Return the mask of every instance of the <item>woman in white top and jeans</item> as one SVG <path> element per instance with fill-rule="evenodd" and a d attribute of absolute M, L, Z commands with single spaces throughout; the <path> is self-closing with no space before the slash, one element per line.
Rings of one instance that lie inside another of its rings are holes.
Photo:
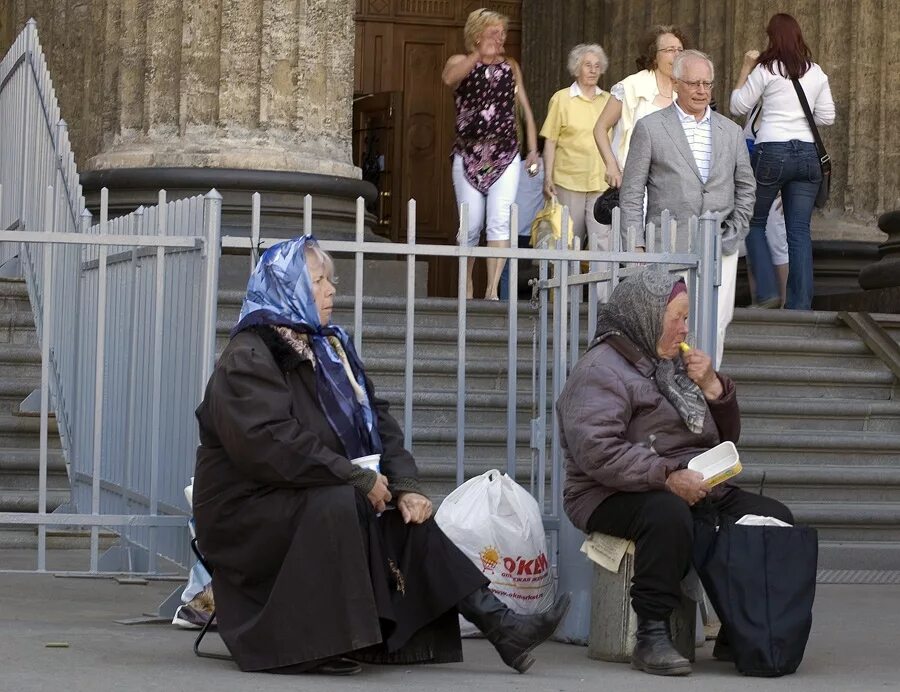
<path fill-rule="evenodd" d="M 756 201 L 746 242 L 748 258 L 756 281 L 756 304 L 775 308 L 780 302 L 777 278 L 765 235 L 766 220 L 775 197 L 781 191 L 787 232 L 789 272 L 785 307 L 791 309 L 811 309 L 813 294 L 813 275 L 810 219 L 822 177 L 821 167 L 812 132 L 792 82 L 796 78 L 803 89 L 817 125 L 829 125 L 834 122 L 835 110 L 827 75 L 813 62 L 797 21 L 789 14 L 774 14 L 767 27 L 768 47 L 760 56 L 754 51 L 748 51 L 730 103 L 732 115 L 743 115 L 750 111 L 759 99 L 763 99 L 762 114 L 751 161 L 757 182 Z"/>

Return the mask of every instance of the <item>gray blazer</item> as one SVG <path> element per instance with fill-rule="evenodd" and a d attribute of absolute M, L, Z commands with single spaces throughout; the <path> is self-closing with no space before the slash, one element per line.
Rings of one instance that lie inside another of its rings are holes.
<path fill-rule="evenodd" d="M 644 246 L 644 190 L 648 191 L 646 222 L 659 228 L 662 211 L 667 209 L 677 222 L 677 251 L 687 250 L 687 220 L 694 215 L 699 216 L 708 211 L 720 213 L 723 255 L 737 252 L 739 243 L 747 234 L 755 200 L 755 181 L 741 127 L 714 111 L 711 115 L 712 153 L 710 172 L 707 182 L 703 182 L 674 105 L 641 118 L 635 125 L 626 161 L 620 193 L 620 206 L 623 217 L 623 230 L 634 227 L 637 246 Z"/>

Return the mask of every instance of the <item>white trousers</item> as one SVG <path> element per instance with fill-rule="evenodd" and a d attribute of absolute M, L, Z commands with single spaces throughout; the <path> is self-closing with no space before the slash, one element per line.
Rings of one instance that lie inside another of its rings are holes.
<path fill-rule="evenodd" d="M 490 187 L 487 195 L 483 195 L 468 182 L 464 175 L 462 157 L 458 154 L 453 156 L 452 167 L 452 178 L 458 207 L 465 202 L 469 207 L 468 222 L 467 246 L 478 246 L 482 231 L 486 228 L 486 237 L 488 241 L 508 241 L 510 237 L 510 205 L 515 201 L 518 187 L 521 168 L 519 155 L 510 163 L 502 175 Z M 460 238 L 458 233 L 457 242 Z"/>
<path fill-rule="evenodd" d="M 738 264 L 738 252 L 728 255 L 722 255 L 722 262 L 721 283 L 718 293 L 717 320 L 717 351 L 714 363 L 715 370 L 719 370 L 722 362 L 726 330 L 733 317 L 734 311 L 736 281 Z"/>

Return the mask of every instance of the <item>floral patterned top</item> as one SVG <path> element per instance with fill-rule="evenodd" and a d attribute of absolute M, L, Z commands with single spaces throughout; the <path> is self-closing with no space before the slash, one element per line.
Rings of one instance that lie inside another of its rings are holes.
<path fill-rule="evenodd" d="M 456 109 L 456 137 L 452 154 L 462 156 L 464 174 L 468 182 L 484 195 L 491 186 L 503 173 L 519 152 L 515 112 L 516 83 L 512 65 L 507 61 L 490 65 L 478 62 L 472 70 L 460 83 L 454 92 Z"/>

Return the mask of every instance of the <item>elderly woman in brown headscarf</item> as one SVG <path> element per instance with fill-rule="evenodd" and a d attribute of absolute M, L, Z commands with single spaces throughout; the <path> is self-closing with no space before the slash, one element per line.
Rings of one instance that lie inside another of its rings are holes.
<path fill-rule="evenodd" d="M 680 582 L 690 566 L 693 535 L 693 511 L 703 506 L 725 516 L 766 515 L 792 523 L 791 512 L 778 501 L 748 493 L 727 483 L 710 488 L 699 472 L 686 468 L 690 459 L 725 440 L 737 441 L 740 433 L 740 416 L 734 383 L 725 375 L 715 372 L 709 356 L 697 349 L 681 352 L 686 337 L 689 302 L 684 281 L 654 268 L 647 268 L 617 285 L 608 303 L 600 307 L 596 334 L 586 354 L 576 363 L 557 404 L 566 468 L 564 508 L 571 521 L 584 532 L 599 532 L 632 540 L 636 543 L 634 576 L 630 593 L 632 606 L 638 617 L 637 641 L 632 656 L 633 666 L 646 672 L 661 675 L 683 675 L 691 672 L 690 663 L 675 650 L 667 627 L 670 614 L 680 602 Z M 728 657 L 724 630 L 721 634 L 713 655 Z"/>

